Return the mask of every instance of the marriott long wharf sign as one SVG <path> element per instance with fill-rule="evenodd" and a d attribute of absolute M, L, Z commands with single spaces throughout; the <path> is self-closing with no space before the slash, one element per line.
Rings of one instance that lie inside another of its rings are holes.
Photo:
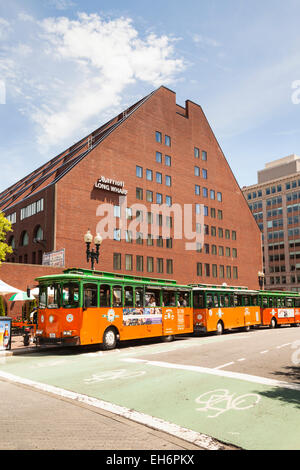
<path fill-rule="evenodd" d="M 95 188 L 104 190 L 124 195 L 127 195 L 128 190 L 124 189 L 124 185 L 125 185 L 123 181 L 119 181 L 108 178 L 101 176 L 97 181 L 95 184 Z"/>

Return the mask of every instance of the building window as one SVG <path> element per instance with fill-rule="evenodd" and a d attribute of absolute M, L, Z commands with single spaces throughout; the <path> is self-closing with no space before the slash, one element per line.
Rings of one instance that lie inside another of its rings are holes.
<path fill-rule="evenodd" d="M 199 148 L 194 147 L 194 156 L 195 158 L 199 158 Z"/>
<path fill-rule="evenodd" d="M 153 179 L 153 174 L 152 170 L 148 169 L 146 171 L 146 178 L 148 181 L 152 181 Z"/>
<path fill-rule="evenodd" d="M 232 231 L 232 240 L 236 240 L 236 231 Z"/>
<path fill-rule="evenodd" d="M 120 241 L 121 239 L 121 230 L 119 229 L 114 229 L 114 240 L 116 241 Z"/>
<path fill-rule="evenodd" d="M 132 243 L 132 231 L 128 230 L 126 230 L 125 235 L 125 239 L 127 243 Z"/>
<path fill-rule="evenodd" d="M 226 266 L 226 273 L 227 279 L 231 279 L 231 266 Z"/>
<path fill-rule="evenodd" d="M 200 213 L 201 215 L 201 204 L 196 204 L 195 207 L 195 213 L 199 215 Z"/>
<path fill-rule="evenodd" d="M 126 208 L 126 218 L 127 220 L 131 220 L 132 218 L 132 208 Z"/>
<path fill-rule="evenodd" d="M 16 212 L 13 213 L 9 215 L 5 216 L 9 222 L 13 223 L 12 224 L 16 223 Z"/>
<path fill-rule="evenodd" d="M 162 226 L 163 224 L 163 218 L 162 214 L 157 214 L 156 220 L 156 224 L 159 226 Z"/>
<path fill-rule="evenodd" d="M 237 249 L 236 248 L 232 248 L 232 256 L 233 258 L 237 258 Z"/>
<path fill-rule="evenodd" d="M 155 136 L 157 144 L 158 143 L 162 143 L 162 136 L 161 132 L 157 131 L 156 130 Z"/>
<path fill-rule="evenodd" d="M 208 195 L 208 189 L 206 188 L 202 188 L 203 196 L 204 197 L 206 197 L 207 199 Z"/>
<path fill-rule="evenodd" d="M 195 185 L 195 193 L 196 195 L 200 195 L 200 186 L 199 185 Z"/>
<path fill-rule="evenodd" d="M 140 178 L 144 177 L 143 176 L 143 168 L 139 166 L 136 166 L 136 176 Z"/>
<path fill-rule="evenodd" d="M 221 192 L 217 192 L 217 200 L 220 202 L 222 202 L 222 193 Z"/>
<path fill-rule="evenodd" d="M 170 216 L 166 216 L 166 226 L 172 228 L 172 217 Z"/>
<path fill-rule="evenodd" d="M 211 208 L 210 213 L 211 218 L 216 218 L 216 212 L 215 208 Z"/>
<path fill-rule="evenodd" d="M 171 249 L 172 247 L 172 238 L 167 238 L 166 241 L 166 248 L 167 248 Z"/>
<path fill-rule="evenodd" d="M 211 249 L 212 248 L 211 252 L 212 250 L 212 255 L 217 255 L 217 246 L 216 245 L 212 245 Z"/>
<path fill-rule="evenodd" d="M 160 193 L 156 193 L 156 204 L 162 204 L 163 202 L 162 194 Z"/>
<path fill-rule="evenodd" d="M 225 251 L 226 257 L 230 257 L 231 253 L 231 251 L 229 247 L 226 247 Z"/>
<path fill-rule="evenodd" d="M 133 268 L 133 256 L 129 254 L 125 254 L 125 270 L 127 271 L 131 271 Z"/>
<path fill-rule="evenodd" d="M 163 247 L 163 240 L 162 236 L 158 236 L 157 241 L 157 247 Z"/>
<path fill-rule="evenodd" d="M 204 273 L 206 277 L 210 277 L 210 265 L 206 263 L 204 265 Z"/>
<path fill-rule="evenodd" d="M 207 179 L 207 170 L 206 169 L 202 169 L 202 175 L 203 179 Z"/>
<path fill-rule="evenodd" d="M 163 273 L 163 259 L 161 258 L 157 258 L 157 273 Z"/>
<path fill-rule="evenodd" d="M 218 228 L 218 234 L 219 238 L 223 238 L 223 229 L 222 228 Z"/>
<path fill-rule="evenodd" d="M 202 151 L 202 159 L 203 161 L 207 161 L 207 152 L 206 151 Z"/>
<path fill-rule="evenodd" d="M 152 234 L 148 234 L 147 241 L 147 245 L 149 246 L 153 246 L 153 238 Z"/>
<path fill-rule="evenodd" d="M 171 186 L 171 176 L 166 175 L 165 178 L 165 182 L 166 186 Z"/>
<path fill-rule="evenodd" d="M 167 274 L 173 274 L 173 260 L 171 259 L 167 259 L 166 262 L 166 266 Z"/>
<path fill-rule="evenodd" d="M 230 230 L 226 229 L 225 230 L 225 237 L 226 239 L 230 239 Z"/>
<path fill-rule="evenodd" d="M 25 233 L 24 231 L 21 237 L 21 246 L 28 246 L 29 242 L 29 237 L 28 232 L 25 231 Z"/>
<path fill-rule="evenodd" d="M 166 205 L 170 207 L 172 206 L 172 197 L 167 195 L 166 198 Z"/>
<path fill-rule="evenodd" d="M 202 276 L 202 263 L 197 263 L 197 276 Z"/>
<path fill-rule="evenodd" d="M 147 222 L 148 224 L 152 224 L 153 222 L 153 214 L 152 212 L 148 212 L 147 215 Z"/>
<path fill-rule="evenodd" d="M 171 166 L 171 157 L 167 155 L 165 155 L 165 165 L 167 166 Z"/>
<path fill-rule="evenodd" d="M 171 137 L 167 135 L 165 135 L 165 145 L 169 146 L 170 148 L 171 144 Z"/>
<path fill-rule="evenodd" d="M 196 176 L 200 176 L 200 168 L 197 166 L 195 166 L 194 169 L 194 175 Z"/>
<path fill-rule="evenodd" d="M 210 199 L 214 200 L 215 198 L 215 191 L 214 190 L 210 190 Z"/>
<path fill-rule="evenodd" d="M 238 268 L 234 266 L 233 269 L 233 277 L 234 279 L 238 279 Z"/>
<path fill-rule="evenodd" d="M 153 192 L 149 190 L 146 190 L 146 201 L 151 202 L 153 202 Z"/>
<path fill-rule="evenodd" d="M 158 172 L 156 172 L 156 182 L 160 184 L 162 184 L 162 174 Z"/>
<path fill-rule="evenodd" d="M 224 278 L 225 273 L 224 266 L 225 265 L 220 265 L 219 268 L 219 276 L 220 278 Z"/>
<path fill-rule="evenodd" d="M 143 200 L 143 189 L 141 188 L 136 188 L 136 199 L 141 200 Z"/>
<path fill-rule="evenodd" d="M 224 247 L 223 246 L 219 246 L 218 251 L 219 256 L 224 256 Z"/>
<path fill-rule="evenodd" d="M 223 219 L 223 214 L 222 210 L 218 210 L 218 219 L 221 220 Z"/>
<path fill-rule="evenodd" d="M 141 272 L 143 272 L 143 256 L 137 255 L 136 258 L 136 271 Z"/>
<path fill-rule="evenodd" d="M 36 227 L 36 228 L 34 232 L 34 241 L 42 241 L 44 239 L 43 228 L 42 230 L 41 226 L 40 226 Z"/>
<path fill-rule="evenodd" d="M 216 227 L 215 226 L 211 226 L 211 236 L 216 236 Z"/>
<path fill-rule="evenodd" d="M 218 265 L 214 264 L 212 266 L 212 276 L 215 278 L 217 278 L 217 266 Z"/>
<path fill-rule="evenodd" d="M 119 218 L 120 218 L 120 206 L 114 206 L 114 217 Z"/>
<path fill-rule="evenodd" d="M 143 233 L 141 232 L 136 232 L 136 243 L 141 245 L 142 243 L 143 245 Z"/>
<path fill-rule="evenodd" d="M 157 151 L 156 154 L 156 162 L 158 163 L 162 163 L 162 153 L 161 153 Z"/>
<path fill-rule="evenodd" d="M 154 262 L 154 258 L 152 257 L 147 257 L 147 272 L 152 273 L 154 268 L 153 269 Z"/>
<path fill-rule="evenodd" d="M 113 256 L 113 268 L 117 270 L 121 270 L 121 254 L 119 253 L 114 253 Z"/>

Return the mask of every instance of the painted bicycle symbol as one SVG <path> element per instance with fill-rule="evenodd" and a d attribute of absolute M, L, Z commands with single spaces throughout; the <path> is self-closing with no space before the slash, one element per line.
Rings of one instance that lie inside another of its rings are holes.
<path fill-rule="evenodd" d="M 108 371 L 98 375 L 97 374 L 93 374 L 91 378 L 85 379 L 84 380 L 85 383 L 90 384 L 106 381 L 111 380 L 136 378 L 145 374 L 147 372 L 143 371 L 128 371 L 125 369 L 122 369 L 118 370 Z"/>
<path fill-rule="evenodd" d="M 209 418 L 215 418 L 226 412 L 230 410 L 240 411 L 249 409 L 253 407 L 258 404 L 261 398 L 258 394 L 251 393 L 238 396 L 234 393 L 230 394 L 229 390 L 225 389 L 217 389 L 217 390 L 206 392 L 199 396 L 195 401 L 198 404 L 203 406 L 195 409 L 198 411 L 211 411 L 215 413 L 207 416 Z"/>

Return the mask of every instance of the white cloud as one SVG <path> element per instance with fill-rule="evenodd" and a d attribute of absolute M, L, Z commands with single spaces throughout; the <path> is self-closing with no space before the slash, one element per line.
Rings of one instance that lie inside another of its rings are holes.
<path fill-rule="evenodd" d="M 216 47 L 220 47 L 221 45 L 222 44 L 218 41 L 212 38 L 201 35 L 196 33 L 196 34 L 193 35 L 193 41 L 197 44 L 205 46 Z"/>
<path fill-rule="evenodd" d="M 79 137 L 90 121 L 110 110 L 120 109 L 126 89 L 130 85 L 139 82 L 145 82 L 155 87 L 173 82 L 185 67 L 183 60 L 175 57 L 174 39 L 165 35 L 159 37 L 151 32 L 143 39 L 128 18 L 121 18 L 106 20 L 95 14 L 88 15 L 82 12 L 75 21 L 65 17 L 49 18 L 42 21 L 33 23 L 36 38 L 28 43 L 24 42 L 16 45 L 7 50 L 8 57 L 2 66 L 6 65 L 6 74 L 11 74 L 11 85 L 15 94 L 20 100 L 20 108 L 36 125 L 38 143 L 45 149 L 60 142 L 64 144 L 75 138 Z"/>

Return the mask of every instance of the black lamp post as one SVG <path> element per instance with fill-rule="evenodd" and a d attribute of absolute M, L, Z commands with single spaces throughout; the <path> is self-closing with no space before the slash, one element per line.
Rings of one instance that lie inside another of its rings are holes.
<path fill-rule="evenodd" d="M 93 240 L 93 237 L 90 231 L 91 230 L 88 230 L 84 237 L 84 240 L 86 244 L 86 255 L 87 261 L 88 263 L 90 259 L 91 261 L 91 269 L 94 270 L 95 261 L 97 263 L 99 262 L 100 246 L 102 242 L 102 237 L 98 234 L 95 236 L 94 241 L 96 247 L 96 251 L 95 252 L 93 247 L 90 251 L 90 246 Z"/>

